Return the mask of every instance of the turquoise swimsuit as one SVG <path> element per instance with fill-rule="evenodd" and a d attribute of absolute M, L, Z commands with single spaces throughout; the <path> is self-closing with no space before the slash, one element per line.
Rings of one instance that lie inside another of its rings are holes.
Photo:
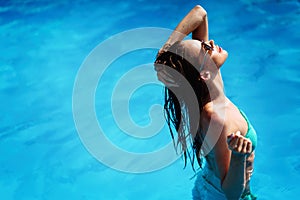
<path fill-rule="evenodd" d="M 255 130 L 251 124 L 249 120 L 245 114 L 241 109 L 240 112 L 245 119 L 247 123 L 248 127 L 247 133 L 246 133 L 245 137 L 251 140 L 252 144 L 252 151 L 254 151 L 257 145 L 257 135 Z M 258 198 L 249 191 L 244 191 L 246 192 L 242 195 L 241 199 L 244 200 L 255 200 Z"/>
<path fill-rule="evenodd" d="M 226 198 L 222 190 L 220 183 L 220 179 L 217 177 L 208 164 L 206 159 L 202 160 L 203 167 L 201 171 L 199 172 L 193 191 L 193 199 L 196 200 L 202 199 L 207 200 L 213 199 L 216 200 L 225 200 Z M 252 151 L 254 151 L 257 145 L 257 137 L 256 132 L 245 114 L 241 109 L 240 112 L 246 121 L 248 126 L 248 129 L 246 135 L 245 133 L 245 137 L 251 140 L 252 144 Z M 250 192 L 250 190 L 246 191 L 246 189 L 239 200 L 255 200 L 258 198 Z M 197 136 L 202 138 L 200 132 Z M 210 153 L 206 155 L 210 157 Z"/>
<path fill-rule="evenodd" d="M 255 130 L 249 121 L 247 117 L 243 111 L 241 109 L 240 112 L 245 119 L 247 123 L 248 127 L 247 133 L 246 133 L 245 137 L 251 140 L 252 144 L 252 151 L 256 148 L 257 144 L 257 135 Z"/>

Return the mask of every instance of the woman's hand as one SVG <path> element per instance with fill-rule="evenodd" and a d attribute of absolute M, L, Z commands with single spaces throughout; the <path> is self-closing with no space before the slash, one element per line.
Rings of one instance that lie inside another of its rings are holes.
<path fill-rule="evenodd" d="M 240 155 L 250 155 L 252 151 L 252 141 L 247 138 L 241 135 L 240 131 L 233 133 L 227 137 L 227 141 L 228 147 L 232 152 L 233 153 Z"/>
<path fill-rule="evenodd" d="M 163 46 L 158 52 L 156 56 L 157 59 L 161 54 L 163 54 L 165 52 L 167 52 L 172 45 L 169 43 L 165 43 Z"/>
<path fill-rule="evenodd" d="M 192 9 L 191 9 L 189 13 L 183 18 L 169 37 L 165 44 L 164 45 L 159 51 L 157 55 L 157 57 L 168 50 L 173 44 L 179 41 L 182 41 L 185 37 L 191 33 L 192 33 L 192 37 L 193 39 L 201 41 L 201 40 L 208 41 L 208 27 L 207 14 L 204 8 L 199 5 L 197 5 Z"/>

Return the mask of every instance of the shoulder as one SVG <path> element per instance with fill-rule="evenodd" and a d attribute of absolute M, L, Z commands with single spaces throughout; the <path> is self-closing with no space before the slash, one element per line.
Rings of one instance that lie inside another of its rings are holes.
<path fill-rule="evenodd" d="M 207 144 L 211 147 L 217 145 L 226 143 L 226 140 L 228 132 L 228 123 L 226 123 L 225 116 L 221 114 L 218 112 L 216 112 L 212 109 L 207 109 L 203 110 L 201 118 L 202 118 L 202 123 L 203 131 L 204 129 L 203 135 L 206 139 Z"/>
<path fill-rule="evenodd" d="M 219 135 L 221 134 L 225 136 L 225 137 L 230 134 L 230 131 L 232 127 L 232 123 L 231 123 L 233 119 L 232 116 L 231 107 L 228 105 L 222 105 L 218 106 L 216 105 L 208 104 L 203 107 L 203 116 L 206 120 L 207 123 L 209 123 L 208 126 L 215 127 L 214 130 L 215 130 L 213 134 L 215 135 L 215 134 Z"/>
<path fill-rule="evenodd" d="M 202 113 L 204 118 L 208 119 L 209 120 L 211 124 L 220 125 L 224 126 L 225 124 L 225 114 L 219 113 L 221 112 L 217 112 L 210 106 L 209 106 L 205 108 Z M 222 112 L 225 113 L 225 112 L 226 111 Z"/>

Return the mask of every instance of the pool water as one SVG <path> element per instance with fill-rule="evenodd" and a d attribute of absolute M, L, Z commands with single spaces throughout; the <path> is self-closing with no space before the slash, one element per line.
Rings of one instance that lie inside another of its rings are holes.
<path fill-rule="evenodd" d="M 253 191 L 261 199 L 297 199 L 300 194 L 300 152 L 299 148 L 300 134 L 299 118 L 300 54 L 300 2 L 295 0 L 280 1 L 266 0 L 212 1 L 182 1 L 176 0 L 160 1 L 156 0 L 106 1 L 76 0 L 78 1 L 0 1 L 0 32 L 1 36 L 0 73 L 0 171 L 0 199 L 145 199 L 191 199 L 194 172 L 189 164 L 184 170 L 184 161 L 180 158 L 154 170 L 151 166 L 169 159 L 168 154 L 162 154 L 149 161 L 149 165 L 139 163 L 139 159 L 117 167 L 100 161 L 84 143 L 74 116 L 74 89 L 80 71 L 91 54 L 105 41 L 118 41 L 115 36 L 128 30 L 145 29 L 151 27 L 173 29 L 181 18 L 196 4 L 201 4 L 208 12 L 211 38 L 229 52 L 229 57 L 221 70 L 227 94 L 247 115 L 258 132 L 258 146 L 256 150 L 255 171 L 252 180 Z M 107 139 L 124 152 L 132 152 L 143 155 L 148 152 L 159 152 L 165 146 L 172 143 L 167 127 L 163 123 L 161 109 L 152 110 L 149 117 L 149 110 L 155 104 L 163 105 L 163 86 L 157 82 L 151 64 L 154 60 L 157 49 L 143 46 L 144 43 L 135 42 L 139 49 L 133 49 L 114 58 L 109 64 L 99 80 L 94 96 L 95 101 L 94 108 L 99 123 Z M 124 131 L 127 120 L 126 110 L 130 113 L 130 122 L 140 127 L 146 127 L 152 123 L 160 129 L 155 133 L 149 129 L 133 135 Z M 166 35 L 159 37 L 147 33 L 135 36 L 158 42 L 167 40 Z M 100 63 L 115 52 L 114 48 L 101 49 L 98 59 Z M 109 150 L 96 145 L 98 150 L 108 156 L 110 161 L 120 157 Z M 124 40 L 119 43 L 121 49 L 132 48 L 130 41 Z M 141 86 L 129 94 L 124 90 L 138 82 Z M 124 80 L 120 92 L 115 95 L 113 104 L 112 97 L 120 80 Z M 142 66 L 135 76 L 124 77 L 138 66 Z M 89 132 L 89 117 L 84 124 Z M 135 172 L 129 172 L 130 167 L 136 165 Z M 111 106 L 115 106 L 116 113 L 112 112 Z M 118 126 L 117 122 L 124 126 Z"/>

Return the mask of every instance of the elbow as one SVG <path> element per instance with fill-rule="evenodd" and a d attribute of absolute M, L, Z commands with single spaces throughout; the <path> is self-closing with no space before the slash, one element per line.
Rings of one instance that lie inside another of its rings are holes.
<path fill-rule="evenodd" d="M 197 14 L 198 16 L 202 18 L 206 18 L 207 17 L 207 13 L 205 9 L 201 6 L 199 5 L 197 5 L 193 8 L 194 10 Z"/>

